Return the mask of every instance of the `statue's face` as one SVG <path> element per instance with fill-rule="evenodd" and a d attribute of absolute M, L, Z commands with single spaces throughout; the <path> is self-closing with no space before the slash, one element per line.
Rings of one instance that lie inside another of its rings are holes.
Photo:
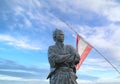
<path fill-rule="evenodd" d="M 64 33 L 62 31 L 58 31 L 60 32 L 57 32 L 56 36 L 56 40 L 60 42 L 63 42 L 64 40 Z"/>

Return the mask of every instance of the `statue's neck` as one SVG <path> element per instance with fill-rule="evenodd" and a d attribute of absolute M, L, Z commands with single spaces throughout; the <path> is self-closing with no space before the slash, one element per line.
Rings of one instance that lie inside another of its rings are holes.
<path fill-rule="evenodd" d="M 64 47 L 64 43 L 62 42 L 56 42 L 56 45 L 63 48 Z"/>

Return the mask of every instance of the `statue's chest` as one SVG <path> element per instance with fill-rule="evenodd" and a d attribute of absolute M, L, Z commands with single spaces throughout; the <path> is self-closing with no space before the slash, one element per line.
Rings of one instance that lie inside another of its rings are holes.
<path fill-rule="evenodd" d="M 58 54 L 66 54 L 70 53 L 70 49 L 68 47 L 64 46 L 65 47 L 60 47 L 56 46 L 55 48 L 55 52 Z"/>

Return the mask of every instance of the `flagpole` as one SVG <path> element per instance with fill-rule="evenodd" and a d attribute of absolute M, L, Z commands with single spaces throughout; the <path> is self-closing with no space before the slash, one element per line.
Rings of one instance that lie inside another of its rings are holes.
<path fill-rule="evenodd" d="M 96 53 L 97 51 L 99 55 L 100 53 L 100 57 L 101 56 L 113 67 L 111 68 L 115 68 L 113 69 L 118 72 L 119 75 L 120 73 L 120 72 L 108 59 L 101 53 L 94 47 L 89 43 L 88 42 L 84 40 L 85 39 L 81 37 L 69 24 L 63 20 L 59 18 L 59 20 L 60 20 L 65 23 L 68 27 L 69 28 L 76 34 L 78 35 L 88 44 L 94 49 L 95 49 Z"/>
<path fill-rule="evenodd" d="M 101 56 L 114 68 L 118 73 L 119 75 L 120 73 L 120 72 L 109 60 L 101 53 L 94 47 L 93 47 L 100 55 Z"/>
<path fill-rule="evenodd" d="M 66 22 L 60 18 L 57 18 L 68 26 L 68 28 L 70 28 L 77 36 L 78 33 Z"/>

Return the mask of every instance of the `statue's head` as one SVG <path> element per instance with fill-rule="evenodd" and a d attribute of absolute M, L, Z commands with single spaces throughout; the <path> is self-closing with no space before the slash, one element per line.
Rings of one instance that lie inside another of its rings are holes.
<path fill-rule="evenodd" d="M 62 30 L 56 29 L 53 33 L 53 38 L 55 42 L 59 42 L 57 41 L 62 42 L 64 41 L 64 34 Z"/>

